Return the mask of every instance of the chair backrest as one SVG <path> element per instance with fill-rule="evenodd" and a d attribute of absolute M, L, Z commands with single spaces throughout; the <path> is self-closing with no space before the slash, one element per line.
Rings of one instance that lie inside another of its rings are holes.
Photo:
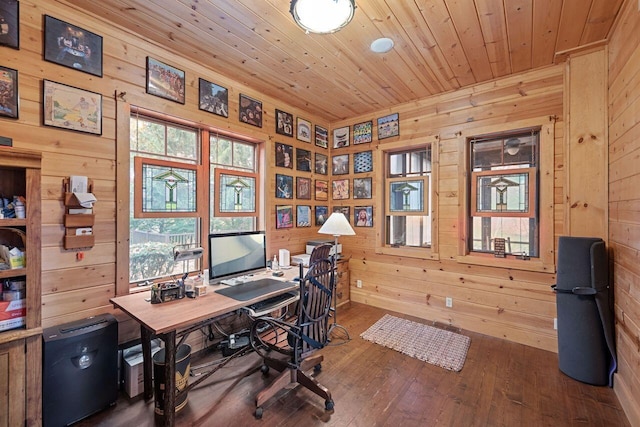
<path fill-rule="evenodd" d="M 330 253 L 333 246 L 333 244 L 329 243 L 323 243 L 323 244 L 315 246 L 310 256 L 309 265 L 311 265 L 315 262 L 322 259 L 326 259 L 330 257 Z"/>
<path fill-rule="evenodd" d="M 332 301 L 332 287 L 334 272 L 332 263 L 328 258 L 318 260 L 311 265 L 301 284 L 297 323 L 301 338 L 295 347 L 294 356 L 296 364 L 308 354 L 325 345 L 328 340 L 329 315 Z"/>

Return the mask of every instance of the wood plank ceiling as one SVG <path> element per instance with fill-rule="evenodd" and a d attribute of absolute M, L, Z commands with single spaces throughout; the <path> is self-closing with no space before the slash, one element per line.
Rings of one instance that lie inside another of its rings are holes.
<path fill-rule="evenodd" d="M 346 28 L 332 35 L 305 34 L 293 21 L 289 13 L 289 0 L 59 0 L 100 16 L 254 89 L 258 92 L 275 97 L 333 122 L 515 73 L 546 66 L 562 60 L 567 52 L 604 43 L 623 0 L 356 0 L 357 9 L 354 19 Z M 377 54 L 370 50 L 371 42 L 380 37 L 391 37 L 396 45 L 389 53 Z"/>

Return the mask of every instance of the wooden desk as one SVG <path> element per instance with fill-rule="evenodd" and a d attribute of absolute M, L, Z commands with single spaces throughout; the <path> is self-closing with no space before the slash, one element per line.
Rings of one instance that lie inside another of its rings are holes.
<path fill-rule="evenodd" d="M 165 381 L 164 406 L 164 426 L 173 426 L 175 419 L 175 403 L 176 399 L 175 384 L 176 335 L 186 333 L 213 322 L 219 317 L 243 307 L 298 288 L 299 284 L 295 282 L 286 282 L 297 273 L 298 269 L 289 269 L 281 279 L 291 286 L 281 290 L 266 293 L 247 301 L 236 300 L 214 292 L 225 285 L 216 285 L 208 286 L 206 295 L 195 298 L 186 298 L 158 304 L 152 304 L 144 299 L 151 297 L 149 292 L 136 293 L 109 299 L 113 304 L 125 312 L 141 325 L 141 339 L 143 351 L 144 399 L 151 399 L 153 395 L 151 347 L 150 342 L 153 335 L 159 336 L 165 342 L 165 350 L 164 377 Z M 253 276 L 255 280 L 271 277 L 270 273 L 261 273 Z"/>

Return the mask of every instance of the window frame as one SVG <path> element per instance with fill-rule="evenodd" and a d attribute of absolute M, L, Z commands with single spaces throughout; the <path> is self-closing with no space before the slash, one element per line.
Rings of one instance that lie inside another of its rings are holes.
<path fill-rule="evenodd" d="M 459 164 L 461 168 L 461 178 L 459 182 L 459 217 L 461 221 L 457 261 L 461 263 L 532 271 L 549 272 L 555 272 L 554 219 L 554 166 L 555 144 L 555 124 L 556 118 L 552 116 L 546 116 L 490 126 L 467 129 L 459 133 L 458 138 Z M 538 181 L 537 188 L 538 198 L 537 203 L 538 209 L 539 251 L 539 258 L 519 259 L 515 257 L 497 258 L 491 253 L 474 252 L 469 249 L 469 238 L 471 215 L 471 183 L 472 175 L 470 161 L 470 140 L 475 139 L 531 131 L 531 129 L 540 129 L 539 134 Z"/>
<path fill-rule="evenodd" d="M 376 193 L 376 205 L 380 209 L 374 209 L 375 223 L 382 225 L 377 230 L 375 253 L 380 254 L 424 259 L 439 260 L 438 245 L 438 197 L 436 193 L 438 186 L 439 146 L 439 140 L 437 135 L 431 135 L 409 144 L 405 141 L 398 141 L 387 143 L 381 143 L 375 153 L 375 162 L 383 172 L 375 174 L 375 187 L 382 190 Z M 401 213 L 405 216 L 424 216 L 430 213 L 431 219 L 431 247 L 408 247 L 404 246 L 398 247 L 386 243 L 387 225 L 386 219 L 388 215 L 396 216 Z M 391 182 L 398 179 L 402 181 L 413 180 L 423 180 L 424 201 L 423 212 L 409 211 L 410 212 L 390 211 L 389 204 L 388 190 Z M 389 155 L 403 152 L 416 151 L 429 146 L 431 150 L 431 177 L 430 184 L 427 175 L 389 176 Z"/>

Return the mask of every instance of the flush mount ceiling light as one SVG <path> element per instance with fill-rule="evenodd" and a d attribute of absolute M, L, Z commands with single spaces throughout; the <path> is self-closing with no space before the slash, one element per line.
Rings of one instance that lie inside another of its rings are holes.
<path fill-rule="evenodd" d="M 384 53 L 388 52 L 393 48 L 394 44 L 393 40 L 389 38 L 378 38 L 371 43 L 370 48 L 372 52 L 379 53 Z"/>
<path fill-rule="evenodd" d="M 354 15 L 356 6 L 354 0 L 292 0 L 290 6 L 290 11 L 296 23 L 307 33 L 328 34 L 336 32 L 348 24 L 352 19 Z"/>
<path fill-rule="evenodd" d="M 520 147 L 521 144 L 519 139 L 517 138 L 509 138 L 505 143 L 505 152 L 510 155 L 515 155 L 519 153 Z"/>

